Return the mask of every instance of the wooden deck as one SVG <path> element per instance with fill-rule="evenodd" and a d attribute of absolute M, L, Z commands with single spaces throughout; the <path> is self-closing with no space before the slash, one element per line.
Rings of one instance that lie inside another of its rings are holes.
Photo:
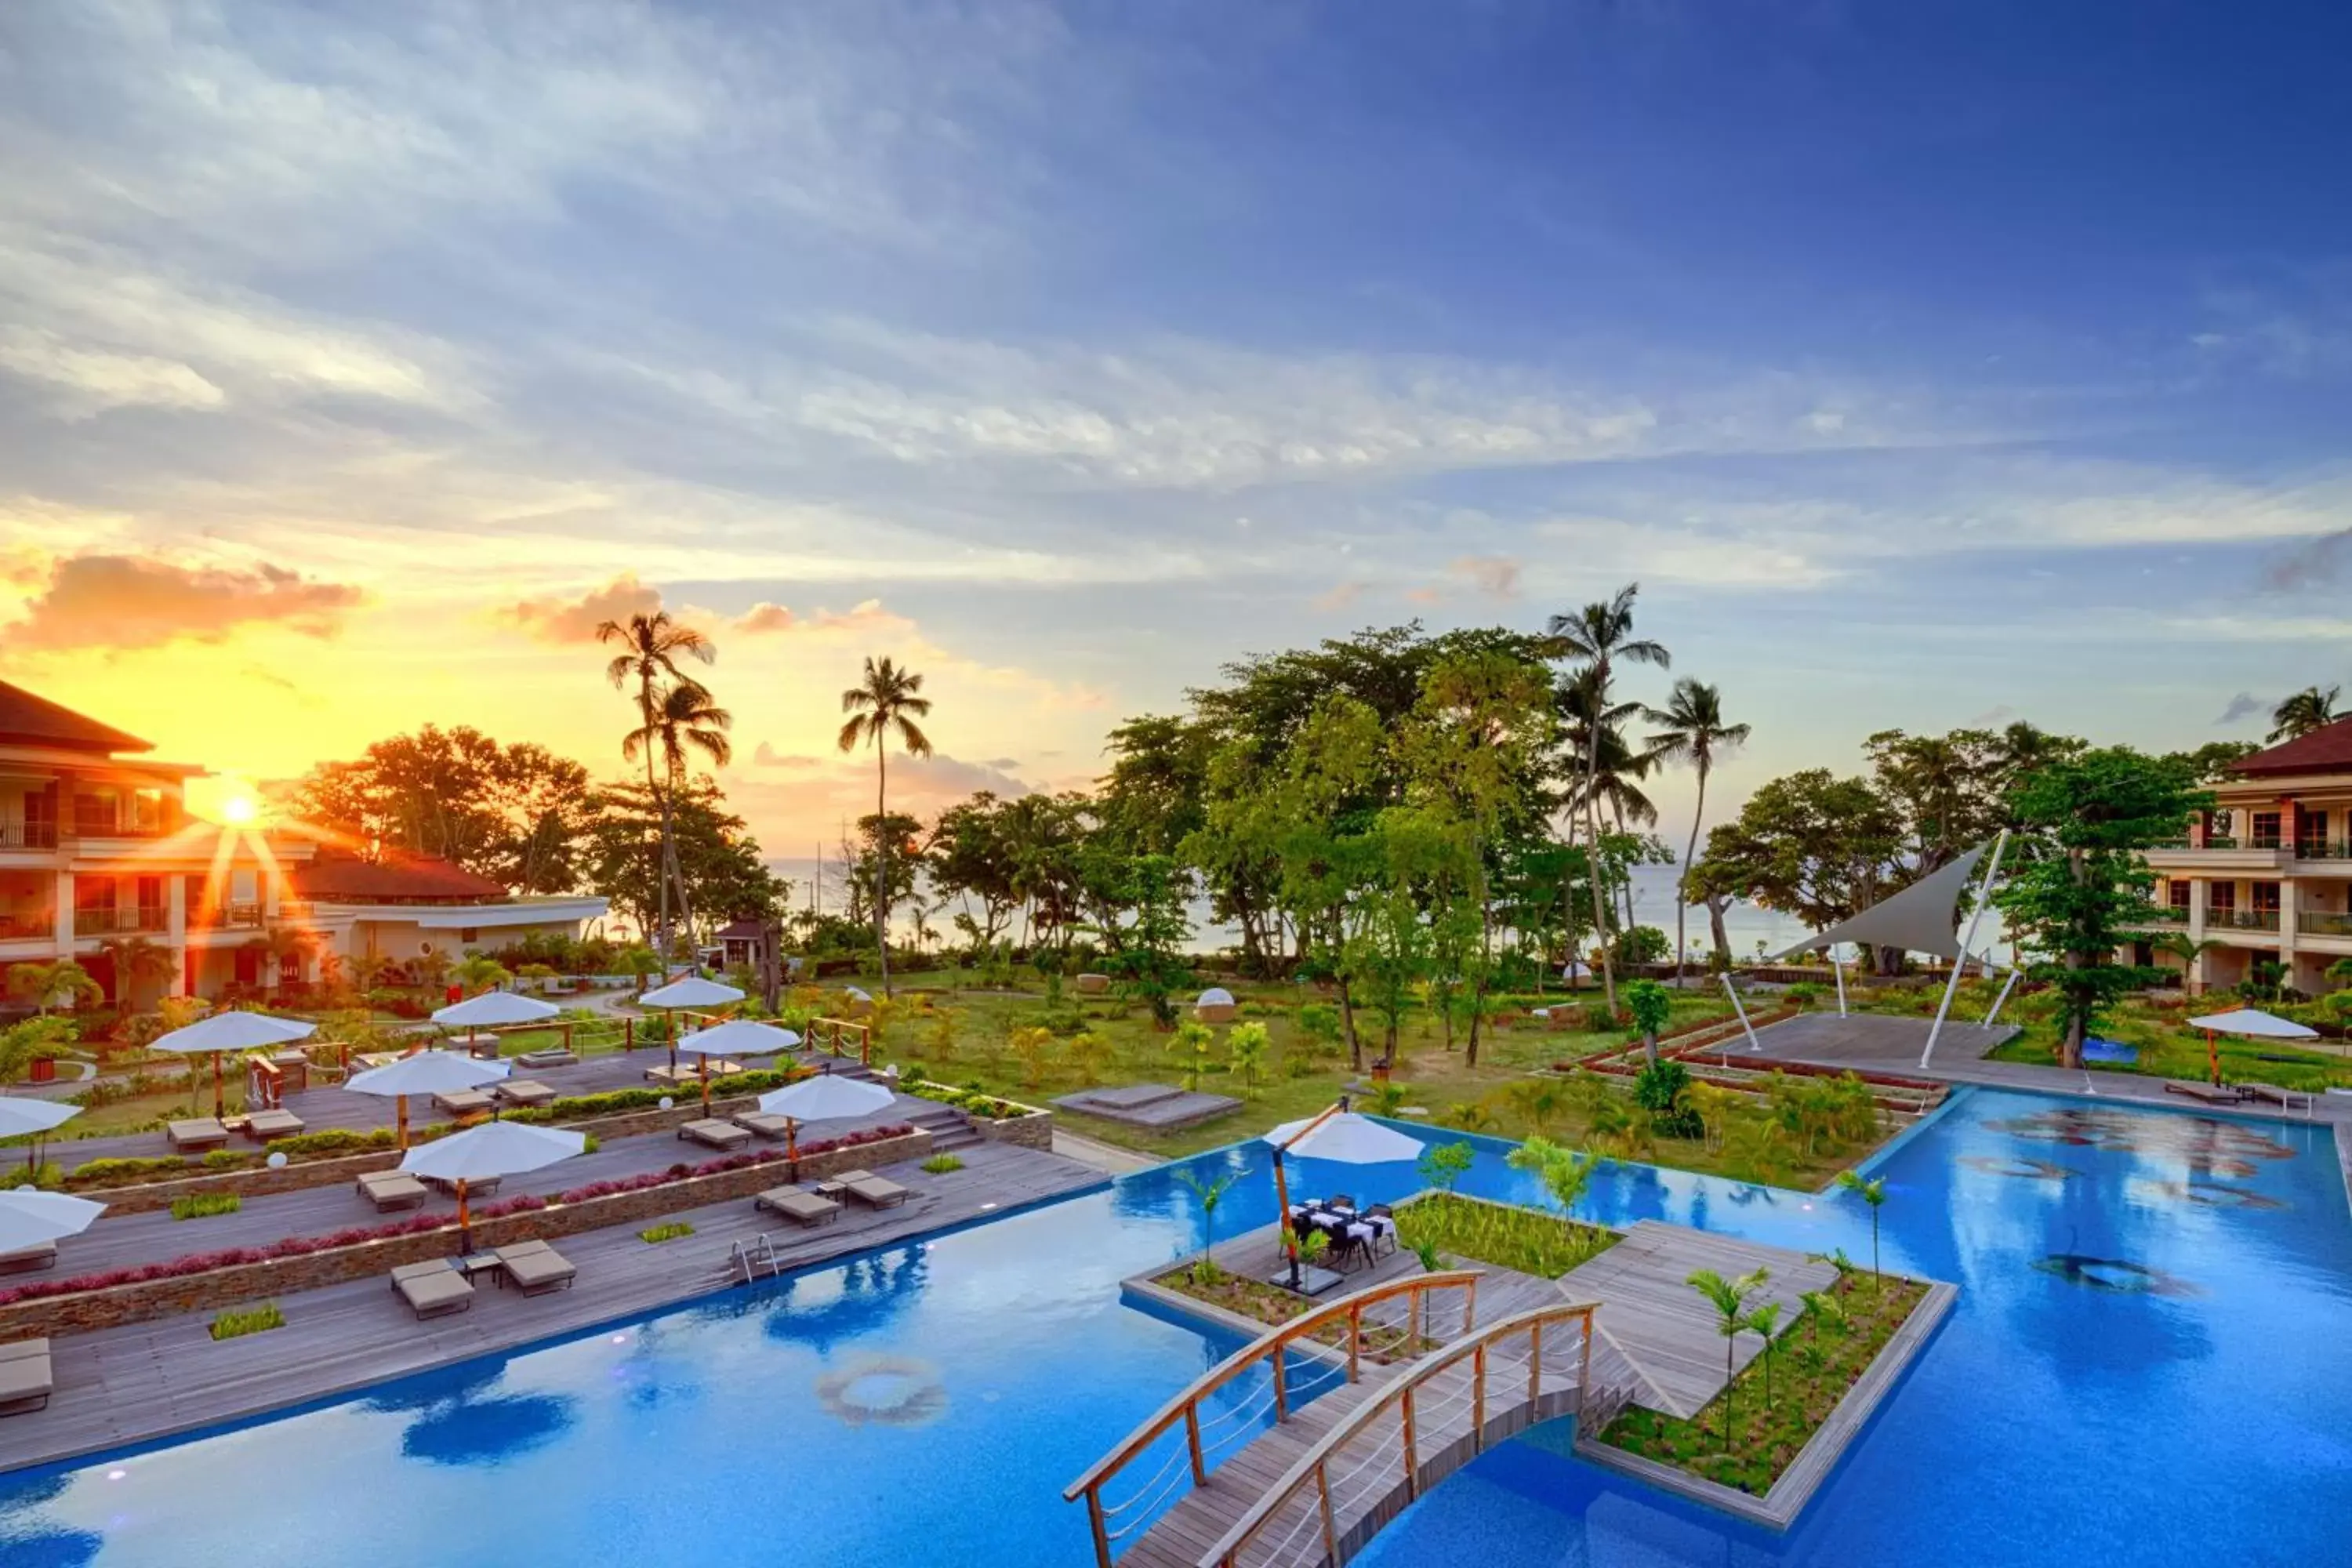
<path fill-rule="evenodd" d="M 566 1237 L 558 1247 L 580 1270 L 575 1288 L 531 1299 L 480 1280 L 472 1309 L 420 1323 L 379 1277 L 280 1298 L 285 1328 L 215 1343 L 208 1338 L 206 1317 L 192 1315 L 58 1340 L 53 1346 L 56 1394 L 46 1410 L 0 1420 L 0 1470 L 43 1464 L 132 1446 L 320 1398 L 476 1356 L 505 1352 L 653 1312 L 729 1286 L 730 1245 L 767 1233 L 786 1269 L 798 1268 L 1104 1184 L 1100 1173 L 1060 1157 L 1005 1144 L 982 1143 L 960 1151 L 964 1169 L 938 1176 L 904 1163 L 886 1172 L 916 1192 L 901 1207 L 877 1212 L 852 1207 L 837 1223 L 808 1232 L 783 1224 L 744 1201 L 682 1212 L 696 1235 L 656 1246 L 640 1241 L 634 1224 Z"/>

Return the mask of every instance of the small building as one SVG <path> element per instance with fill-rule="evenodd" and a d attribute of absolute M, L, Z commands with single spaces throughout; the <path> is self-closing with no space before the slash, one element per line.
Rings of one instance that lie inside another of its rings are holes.
<path fill-rule="evenodd" d="M 291 875 L 289 897 L 325 949 L 352 962 L 369 956 L 401 963 L 421 956 L 427 948 L 448 957 L 514 945 L 535 934 L 577 938 L 586 923 L 605 917 L 610 903 L 600 896 L 572 895 L 516 898 L 502 885 L 435 857 L 388 852 L 373 858 L 323 848 Z"/>
<path fill-rule="evenodd" d="M 723 969 L 746 968 L 758 972 L 765 962 L 767 931 L 762 923 L 755 920 L 739 919 L 718 930 L 713 939 L 717 965 Z"/>

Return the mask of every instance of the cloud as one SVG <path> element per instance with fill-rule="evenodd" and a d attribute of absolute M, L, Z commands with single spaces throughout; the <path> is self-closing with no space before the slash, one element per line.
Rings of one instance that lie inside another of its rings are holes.
<path fill-rule="evenodd" d="M 1517 560 L 1502 556 L 1464 556 L 1450 563 L 1447 569 L 1450 574 L 1467 582 L 1476 591 L 1493 598 L 1510 599 L 1517 597 L 1522 567 Z"/>
<path fill-rule="evenodd" d="M 760 601 L 745 613 L 728 623 L 730 629 L 749 635 L 757 635 L 789 632 L 798 624 L 798 619 L 789 608 L 767 601 Z"/>
<path fill-rule="evenodd" d="M 86 418 L 116 407 L 142 405 L 182 409 L 215 409 L 226 400 L 222 389 L 183 363 L 170 359 L 76 345 L 55 332 L 18 327 L 0 330 L 0 367 L 48 384 L 55 392 L 55 411 L 67 419 Z"/>
<path fill-rule="evenodd" d="M 824 766 L 827 759 L 804 753 L 782 753 L 768 742 L 762 741 L 756 745 L 752 760 L 755 766 L 775 768 L 791 771 L 804 771 Z"/>
<path fill-rule="evenodd" d="M 2288 591 L 2330 586 L 2341 581 L 2347 564 L 2352 564 L 2352 528 L 2326 534 L 2283 552 L 2266 563 L 2262 574 L 2264 584 L 2274 590 Z"/>
<path fill-rule="evenodd" d="M 607 621 L 625 622 L 634 614 L 652 615 L 663 608 L 661 591 L 640 582 L 634 573 L 625 571 L 601 586 L 591 589 L 575 598 L 550 597 L 529 599 L 509 605 L 498 611 L 498 618 L 541 641 L 562 646 L 596 642 L 598 626 Z"/>
<path fill-rule="evenodd" d="M 2213 721 L 2216 727 L 2224 727 L 2266 712 L 2270 705 L 2250 692 L 2242 690 L 2231 697 L 2221 714 Z"/>
<path fill-rule="evenodd" d="M 1367 584 L 1360 581 L 1344 581 L 1315 596 L 1311 603 L 1316 609 L 1326 611 L 1335 611 L 1351 606 L 1359 600 L 1366 590 Z"/>
<path fill-rule="evenodd" d="M 91 553 L 56 559 L 5 634 L 10 646 L 38 649 L 155 647 L 178 640 L 217 644 L 243 627 L 274 625 L 316 638 L 332 636 L 346 611 L 362 603 L 362 592 L 354 585 L 315 580 L 268 563 L 245 566 L 191 566 L 131 555 Z"/>

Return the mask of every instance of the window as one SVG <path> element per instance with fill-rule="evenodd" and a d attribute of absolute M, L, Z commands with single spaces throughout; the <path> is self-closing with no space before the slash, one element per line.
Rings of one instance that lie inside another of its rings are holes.
<path fill-rule="evenodd" d="M 460 943 L 473 943 L 478 940 L 478 928 L 464 928 L 460 931 L 459 937 Z"/>
<path fill-rule="evenodd" d="M 2209 909 L 2218 913 L 2233 910 L 2235 905 L 2235 884 L 2229 882 L 2217 882 L 2210 885 L 2208 891 Z"/>
<path fill-rule="evenodd" d="M 2252 906 L 2257 911 L 2276 912 L 2281 907 L 2281 885 L 2274 881 L 2256 881 L 2251 884 Z"/>
<path fill-rule="evenodd" d="M 2252 846 L 2258 848 L 2276 848 L 2281 844 L 2281 814 L 2276 811 L 2252 813 L 2250 831 Z"/>
<path fill-rule="evenodd" d="M 2168 884 L 2168 907 L 2185 917 L 2191 902 L 2190 882 L 2181 879 L 2170 879 Z"/>

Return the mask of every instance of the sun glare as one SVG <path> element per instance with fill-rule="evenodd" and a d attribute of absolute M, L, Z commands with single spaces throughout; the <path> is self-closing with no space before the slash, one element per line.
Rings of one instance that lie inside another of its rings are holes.
<path fill-rule="evenodd" d="M 225 821 L 232 825 L 242 826 L 250 824 L 257 817 L 259 810 L 257 801 L 249 795 L 238 795 L 226 798 L 221 804 L 220 809 Z"/>

